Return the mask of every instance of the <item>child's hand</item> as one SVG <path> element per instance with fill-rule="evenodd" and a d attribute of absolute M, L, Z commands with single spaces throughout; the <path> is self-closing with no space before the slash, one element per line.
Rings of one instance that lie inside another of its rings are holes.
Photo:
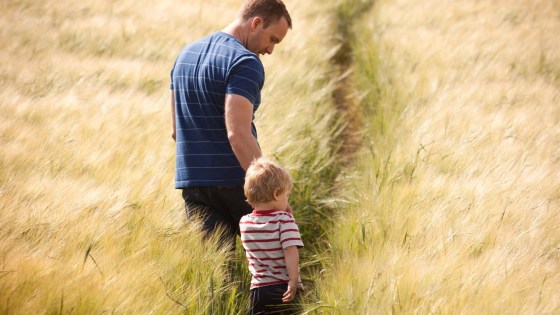
<path fill-rule="evenodd" d="M 290 281 L 288 284 L 288 286 L 287 290 L 283 295 L 282 301 L 283 303 L 287 303 L 291 302 L 295 298 L 297 291 L 297 283 L 295 282 Z"/>

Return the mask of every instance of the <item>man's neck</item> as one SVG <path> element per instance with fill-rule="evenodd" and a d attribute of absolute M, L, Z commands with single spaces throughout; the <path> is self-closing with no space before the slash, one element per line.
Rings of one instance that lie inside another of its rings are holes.
<path fill-rule="evenodd" d="M 236 19 L 230 24 L 222 30 L 223 32 L 228 34 L 238 39 L 243 45 L 243 46 L 247 47 L 247 41 L 248 35 L 246 22 L 241 21 L 240 19 Z"/>

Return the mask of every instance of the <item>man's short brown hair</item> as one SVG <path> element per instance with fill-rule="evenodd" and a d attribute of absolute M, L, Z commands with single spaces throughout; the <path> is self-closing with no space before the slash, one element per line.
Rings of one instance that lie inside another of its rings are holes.
<path fill-rule="evenodd" d="M 240 16 L 244 22 L 250 18 L 258 16 L 262 18 L 264 22 L 264 28 L 268 27 L 269 25 L 278 21 L 283 16 L 286 20 L 290 29 L 292 28 L 292 21 L 289 13 L 286 8 L 284 4 L 281 0 L 246 0 L 241 10 Z"/>
<path fill-rule="evenodd" d="M 245 195 L 249 204 L 262 203 L 273 201 L 275 192 L 278 194 L 284 193 L 286 191 L 291 191 L 293 184 L 292 179 L 288 171 L 279 164 L 262 157 L 253 161 L 247 171 L 245 179 L 244 189 Z"/>

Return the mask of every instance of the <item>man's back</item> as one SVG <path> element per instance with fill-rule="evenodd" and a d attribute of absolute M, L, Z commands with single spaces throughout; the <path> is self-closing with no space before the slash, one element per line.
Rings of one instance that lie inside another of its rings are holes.
<path fill-rule="evenodd" d="M 171 88 L 174 92 L 177 142 L 176 171 L 175 187 L 179 188 L 197 186 L 242 185 L 245 173 L 234 153 L 228 140 L 224 116 L 224 102 L 226 94 L 237 94 L 246 98 L 253 104 L 255 112 L 260 103 L 260 91 L 264 83 L 264 70 L 258 57 L 243 46 L 239 40 L 225 33 L 218 32 L 186 47 L 178 57 L 171 74 Z M 253 134 L 256 138 L 256 131 L 253 125 Z"/>

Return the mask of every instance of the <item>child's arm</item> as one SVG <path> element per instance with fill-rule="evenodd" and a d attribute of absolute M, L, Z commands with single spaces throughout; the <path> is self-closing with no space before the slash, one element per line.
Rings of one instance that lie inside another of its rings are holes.
<path fill-rule="evenodd" d="M 282 301 L 285 303 L 291 302 L 295 298 L 297 290 L 297 285 L 299 277 L 299 252 L 297 246 L 290 246 L 284 249 L 284 253 L 286 265 L 289 277 L 288 289 L 283 295 Z"/>

